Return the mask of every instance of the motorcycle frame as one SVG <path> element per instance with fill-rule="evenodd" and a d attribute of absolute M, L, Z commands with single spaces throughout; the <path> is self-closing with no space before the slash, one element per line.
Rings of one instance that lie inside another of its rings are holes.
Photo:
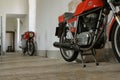
<path fill-rule="evenodd" d="M 66 21 L 64 19 L 64 15 L 59 16 L 59 23 L 64 23 L 62 22 L 67 23 L 65 22 L 70 23 L 76 21 L 77 22 L 76 26 L 78 27 L 78 23 L 79 17 L 89 13 L 91 12 L 91 9 L 94 9 L 92 10 L 97 9 L 104 7 L 105 5 L 102 0 L 97 1 L 99 0 L 86 0 L 84 1 L 78 5 L 75 11 L 74 16 L 74 17 Z M 119 15 L 118 12 L 117 10 L 116 12 L 116 9 L 114 5 L 112 4 L 111 0 L 107 0 L 107 4 L 108 4 L 110 8 L 108 9 L 111 9 L 114 15 L 114 16 L 111 22 L 109 28 L 110 26 L 109 35 L 109 40 L 111 40 L 110 37 L 111 39 L 111 35 L 112 29 L 116 21 L 120 26 L 120 19 L 118 15 Z M 95 34 L 99 36 L 94 36 L 93 43 L 89 48 L 80 48 L 80 50 L 88 50 L 92 48 L 93 48 L 94 45 L 99 38 L 103 31 L 99 34 L 98 35 L 98 31 L 96 28 Z M 97 27 L 98 29 L 99 27 L 98 28 L 99 25 L 99 21 L 101 18 L 101 16 L 102 12 L 101 12 L 98 20 Z M 90 6 L 90 2 L 93 2 L 95 4 L 91 4 Z M 103 28 L 106 30 L 105 27 L 106 29 L 107 25 Z M 63 25 L 66 26 L 66 25 L 67 24 Z M 64 27 L 63 29 L 65 29 Z M 87 11 L 89 12 L 86 12 Z"/>
<path fill-rule="evenodd" d="M 78 16 L 76 20 L 76 24 L 75 25 L 77 29 L 79 27 L 79 23 L 78 22 L 79 22 L 81 16 L 89 14 L 90 13 L 94 12 L 94 11 L 100 10 L 100 13 L 98 18 L 98 21 L 96 26 L 95 35 L 93 39 L 93 41 L 92 44 L 90 45 L 90 47 L 86 48 L 79 47 L 80 50 L 85 51 L 92 49 L 97 41 L 105 31 L 106 32 L 105 30 L 107 29 L 105 29 L 106 28 L 106 25 L 107 23 L 105 23 L 105 26 L 102 26 L 102 29 L 100 33 L 99 30 L 101 26 L 99 26 L 100 25 L 100 22 L 99 21 L 101 20 L 102 14 L 103 13 L 103 7 L 97 8 L 87 12 L 89 11 Z M 77 35 L 78 31 L 76 30 L 74 39 L 76 39 L 76 35 Z M 75 21 L 75 19 L 73 20 L 71 19 L 71 22 Z M 67 21 L 68 23 L 70 23 L 70 20 Z M 76 40 L 74 40 L 74 43 Z M 107 21 L 106 21 L 107 22 Z M 105 33 L 106 34 L 106 33 Z"/>

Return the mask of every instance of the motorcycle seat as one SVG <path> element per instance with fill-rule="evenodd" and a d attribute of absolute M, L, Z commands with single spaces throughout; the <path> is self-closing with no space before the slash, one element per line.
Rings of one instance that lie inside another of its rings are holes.
<path fill-rule="evenodd" d="M 65 12 L 64 15 L 65 20 L 67 20 L 73 17 L 73 13 L 69 12 Z"/>

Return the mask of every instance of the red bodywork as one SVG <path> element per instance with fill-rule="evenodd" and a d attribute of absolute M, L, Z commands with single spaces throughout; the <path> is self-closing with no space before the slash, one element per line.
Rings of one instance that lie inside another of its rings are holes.
<path fill-rule="evenodd" d="M 84 0 L 83 2 L 79 3 L 74 13 L 74 16 L 77 16 L 89 10 L 100 7 L 104 6 L 103 0 Z M 58 21 L 59 19 L 59 23 L 64 22 L 64 14 L 60 16 L 59 15 Z"/>
<path fill-rule="evenodd" d="M 35 33 L 31 31 L 28 31 L 24 33 L 23 38 L 23 39 L 28 40 L 30 38 L 34 38 L 35 34 Z"/>
<path fill-rule="evenodd" d="M 111 34 L 113 26 L 116 20 L 114 19 L 116 18 L 113 18 L 111 23 L 109 27 L 109 35 L 108 33 L 109 40 L 111 40 L 110 37 L 111 39 Z"/>
<path fill-rule="evenodd" d="M 84 12 L 95 8 L 104 6 L 103 0 L 85 0 L 79 4 L 78 5 L 75 11 L 74 15 L 76 16 L 83 13 Z"/>
<path fill-rule="evenodd" d="M 64 15 L 62 15 L 58 17 L 59 24 L 60 23 L 66 21 L 64 19 Z"/>

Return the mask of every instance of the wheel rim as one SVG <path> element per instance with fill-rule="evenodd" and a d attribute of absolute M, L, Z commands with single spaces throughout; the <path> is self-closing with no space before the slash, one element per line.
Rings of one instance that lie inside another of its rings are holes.
<path fill-rule="evenodd" d="M 62 54 L 65 58 L 69 59 L 73 56 L 74 52 L 73 50 L 69 50 L 61 49 Z"/>
<path fill-rule="evenodd" d="M 67 59 L 71 59 L 71 58 L 74 54 L 74 50 L 69 50 L 60 48 L 60 49 L 62 56 L 66 58 Z M 74 38 L 73 37 L 71 33 L 69 31 L 66 36 L 65 38 L 64 33 L 62 35 L 60 42 L 62 43 L 66 42 L 70 43 L 71 41 L 69 40 Z M 66 41 L 66 37 L 70 39 L 68 39 Z"/>
<path fill-rule="evenodd" d="M 118 25 L 115 32 L 114 40 L 115 46 L 115 48 L 116 50 L 119 57 L 120 57 L 120 36 L 119 31 L 120 33 L 120 27 Z"/>
<path fill-rule="evenodd" d="M 28 46 L 29 46 L 28 49 L 28 54 L 31 55 L 33 53 L 34 49 L 34 47 L 32 43 L 30 42 Z"/>

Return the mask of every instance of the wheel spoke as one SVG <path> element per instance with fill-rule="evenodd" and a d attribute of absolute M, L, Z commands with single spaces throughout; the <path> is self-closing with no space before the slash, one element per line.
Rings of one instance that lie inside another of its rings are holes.
<path fill-rule="evenodd" d="M 73 50 L 69 50 L 62 48 L 60 48 L 61 53 L 64 59 L 69 62 L 73 61 L 77 58 L 78 54 L 78 53 Z M 70 34 L 66 34 L 66 36 L 63 34 L 65 33 L 63 33 L 60 39 L 60 43 L 72 43 L 72 39 L 74 37 Z M 71 38 L 71 36 L 72 36 L 72 37 Z M 67 37 L 68 37 L 68 38 L 67 39 Z"/>
<path fill-rule="evenodd" d="M 33 42 L 29 42 L 28 49 L 28 55 L 32 56 L 34 53 L 34 43 Z"/>

